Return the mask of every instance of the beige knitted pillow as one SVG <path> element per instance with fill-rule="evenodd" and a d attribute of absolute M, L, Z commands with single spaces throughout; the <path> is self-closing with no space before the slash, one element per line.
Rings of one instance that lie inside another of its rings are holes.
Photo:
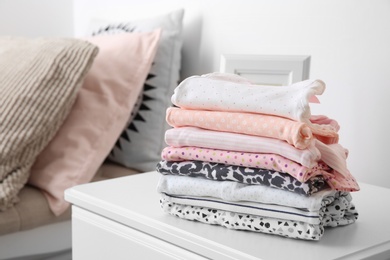
<path fill-rule="evenodd" d="M 0 37 L 0 211 L 4 210 L 18 201 L 17 195 L 29 178 L 29 171 L 36 157 L 48 143 L 62 124 L 75 100 L 77 92 L 98 51 L 97 47 L 85 41 L 75 39 L 55 38 L 33 38 L 11 37 Z"/>

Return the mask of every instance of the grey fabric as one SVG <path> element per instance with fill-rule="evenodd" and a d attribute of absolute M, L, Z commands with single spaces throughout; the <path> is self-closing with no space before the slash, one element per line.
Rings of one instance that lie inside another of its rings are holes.
<path fill-rule="evenodd" d="M 35 255 L 20 257 L 6 259 L 9 260 L 71 260 L 72 258 L 72 251 L 71 249 L 69 250 L 59 251 L 59 252 L 43 254 Z"/>
<path fill-rule="evenodd" d="M 70 219 L 70 208 L 65 213 L 58 217 L 53 214 L 50 209 L 47 201 L 44 195 L 37 189 L 31 186 L 27 185 L 19 193 L 20 202 L 15 205 L 7 210 L 0 213 L 0 235 L 11 233 L 19 231 L 26 230 L 36 227 L 61 221 L 68 219 Z"/>
<path fill-rule="evenodd" d="M 71 219 L 71 207 L 63 214 L 57 217 L 52 212 L 45 197 L 41 191 L 36 188 L 29 185 L 26 185 L 19 193 L 20 202 L 7 210 L 0 213 L 0 235 L 3 235 L 30 229 L 41 226 L 66 220 Z M 93 181 L 98 181 L 130 175 L 138 173 L 137 171 L 130 169 L 111 163 L 104 163 L 99 169 L 94 177 Z"/>

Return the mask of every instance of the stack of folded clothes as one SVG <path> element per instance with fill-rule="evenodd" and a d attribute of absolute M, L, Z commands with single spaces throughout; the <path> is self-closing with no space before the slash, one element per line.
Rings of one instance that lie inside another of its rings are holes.
<path fill-rule="evenodd" d="M 323 236 L 325 227 L 333 227 L 354 223 L 358 216 L 350 192 L 358 191 L 359 187 L 355 179 L 348 170 L 346 160 L 349 152 L 339 144 L 338 122 L 323 115 L 319 116 L 311 115 L 309 102 L 319 102 L 315 95 L 321 95 L 325 89 L 325 84 L 320 80 L 307 80 L 287 86 L 265 86 L 252 84 L 242 77 L 233 74 L 219 73 L 212 73 L 207 75 L 189 77 L 178 85 L 172 97 L 172 101 L 175 106 L 167 109 L 166 121 L 174 128 L 166 130 L 165 139 L 167 146 L 162 152 L 162 159 L 157 165 L 157 170 L 161 175 L 157 189 L 161 196 L 160 202 L 163 210 L 168 213 L 184 219 L 223 226 L 228 228 L 273 234 L 297 239 L 318 240 Z"/>

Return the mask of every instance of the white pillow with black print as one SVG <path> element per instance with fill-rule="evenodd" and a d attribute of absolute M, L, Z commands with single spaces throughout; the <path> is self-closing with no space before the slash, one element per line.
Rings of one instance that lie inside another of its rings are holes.
<path fill-rule="evenodd" d="M 169 127 L 165 120 L 165 113 L 167 108 L 172 105 L 170 99 L 173 94 L 174 88 L 178 85 L 181 62 L 181 50 L 183 42 L 182 35 L 182 26 L 184 14 L 184 9 L 179 9 L 166 14 L 143 20 L 115 21 L 93 19 L 90 24 L 89 34 L 94 35 L 120 33 L 147 32 L 159 28 L 163 29 L 156 55 L 150 71 L 145 82 L 142 94 L 133 110 L 132 115 L 129 115 L 129 123 L 126 129 L 122 133 L 108 157 L 108 160 L 118 163 L 124 166 L 142 171 L 150 171 L 155 170 L 157 164 L 160 160 L 162 150 L 166 145 L 164 141 L 164 136 L 165 132 Z"/>

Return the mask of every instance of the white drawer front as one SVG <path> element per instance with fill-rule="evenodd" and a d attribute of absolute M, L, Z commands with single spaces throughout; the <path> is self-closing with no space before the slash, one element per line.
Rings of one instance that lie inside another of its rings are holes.
<path fill-rule="evenodd" d="M 206 259 L 196 254 L 161 240 L 155 238 L 137 230 L 82 209 L 76 206 L 72 206 L 72 228 L 73 260 L 97 259 L 114 259 L 118 260 L 125 259 L 157 259 L 161 260 L 170 259 Z"/>

